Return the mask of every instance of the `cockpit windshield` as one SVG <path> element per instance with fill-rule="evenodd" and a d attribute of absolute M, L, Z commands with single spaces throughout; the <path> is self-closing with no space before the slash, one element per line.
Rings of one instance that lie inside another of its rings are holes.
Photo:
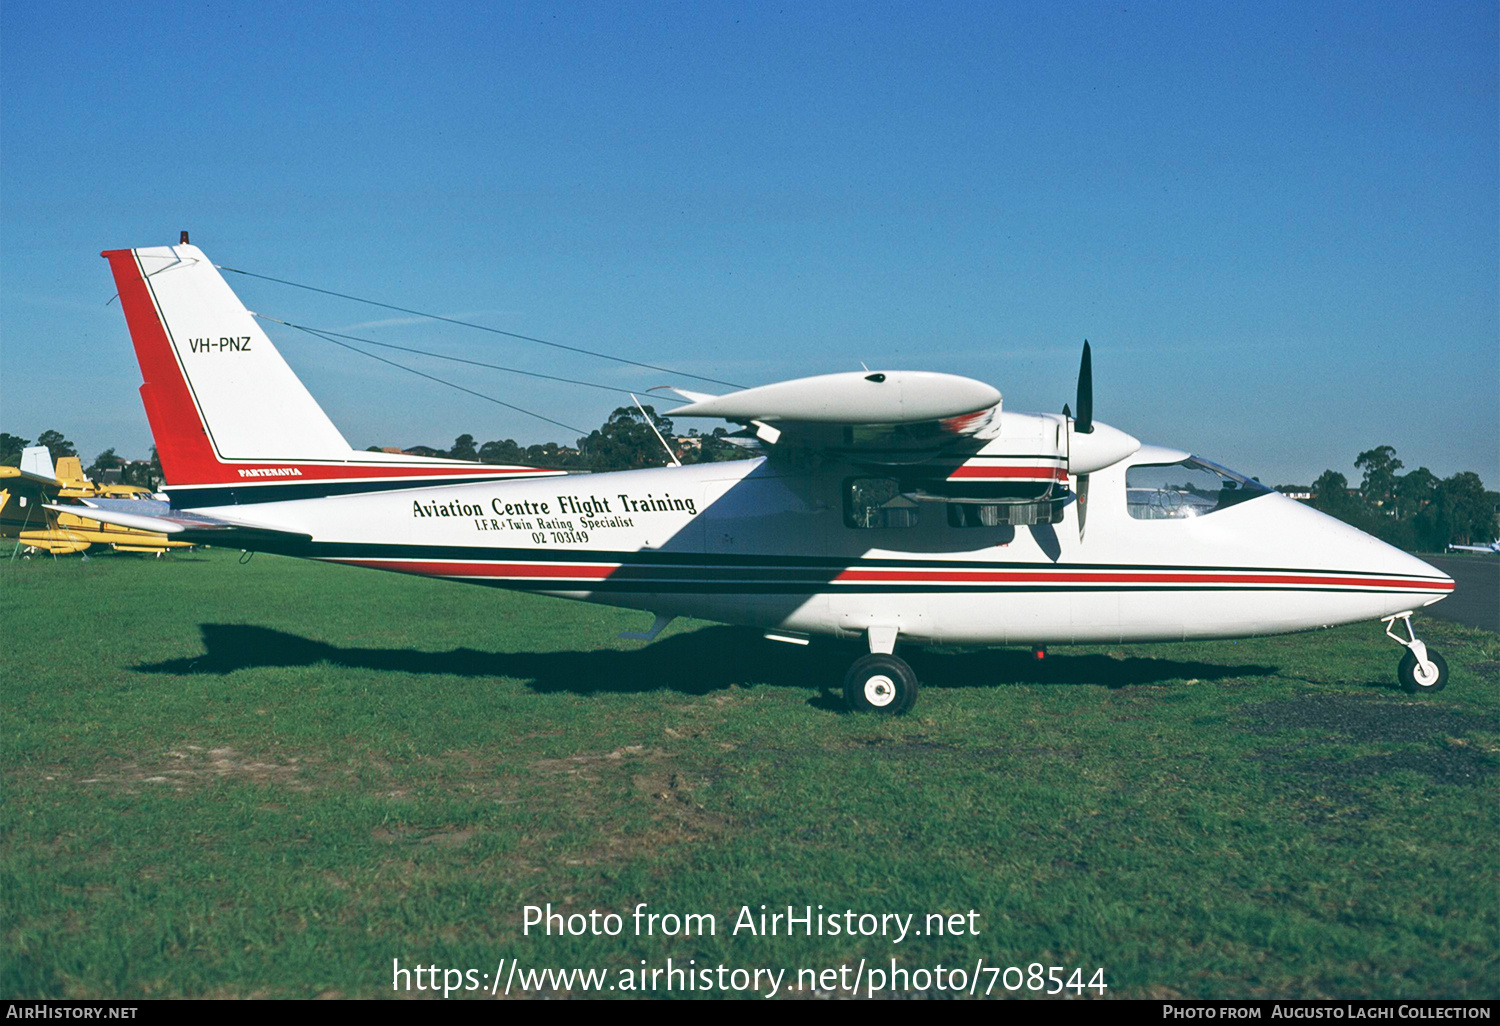
<path fill-rule="evenodd" d="M 1173 464 L 1144 464 L 1128 467 L 1126 478 L 1128 511 L 1133 518 L 1148 520 L 1196 518 L 1268 493 L 1270 489 L 1256 481 L 1198 457 L 1189 458 Z"/>

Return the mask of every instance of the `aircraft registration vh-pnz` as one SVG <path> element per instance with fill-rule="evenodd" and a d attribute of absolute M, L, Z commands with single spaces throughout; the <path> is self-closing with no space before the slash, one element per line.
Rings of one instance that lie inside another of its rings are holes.
<path fill-rule="evenodd" d="M 869 651 L 850 666 L 842 688 L 852 710 L 903 713 L 916 701 L 919 680 L 897 651 L 901 644 L 1004 646 L 1228 639 L 1379 620 L 1405 649 L 1396 677 L 1409 692 L 1437 692 L 1447 683 L 1445 660 L 1415 636 L 1410 615 L 1453 591 L 1452 578 L 1404 552 L 1190 452 L 1150 445 L 1092 418 L 1092 362 L 1085 342 L 1074 415 L 1002 411 L 1001 393 L 986 383 L 950 374 L 889 370 L 828 374 L 713 395 L 676 389 L 689 403 L 671 416 L 722 418 L 756 433 L 766 454 L 747 460 L 586 475 L 352 450 L 212 264 L 184 235 L 182 246 L 106 251 L 143 376 L 142 397 L 167 481 L 168 504 L 92 502 L 97 520 L 195 541 L 629 607 L 656 614 L 647 641 L 679 614 L 761 629 L 771 639 L 805 644 L 814 635 L 864 639 Z"/>

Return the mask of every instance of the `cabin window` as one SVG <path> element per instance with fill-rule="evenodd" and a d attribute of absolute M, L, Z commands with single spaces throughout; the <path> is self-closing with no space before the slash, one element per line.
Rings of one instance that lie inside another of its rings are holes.
<path fill-rule="evenodd" d="M 1196 518 L 1265 494 L 1271 490 L 1256 481 L 1200 458 L 1192 457 L 1173 464 L 1144 464 L 1128 467 L 1126 478 L 1128 511 L 1133 518 L 1147 520 Z"/>
<path fill-rule="evenodd" d="M 850 478 L 846 483 L 844 494 L 844 518 L 847 527 L 863 529 L 882 528 L 908 528 L 917 526 L 919 509 L 917 503 L 901 494 L 898 480 L 885 478 Z"/>

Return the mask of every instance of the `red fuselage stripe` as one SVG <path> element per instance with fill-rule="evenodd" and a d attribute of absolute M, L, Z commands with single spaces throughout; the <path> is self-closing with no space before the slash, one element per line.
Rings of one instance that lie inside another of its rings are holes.
<path fill-rule="evenodd" d="M 916 571 L 873 569 L 851 569 L 838 574 L 835 581 L 886 582 L 892 583 L 917 581 L 1033 583 L 1064 583 L 1217 584 L 1351 586 L 1451 591 L 1452 582 L 1420 581 L 1391 578 L 1377 578 L 1309 575 L 1140 572 L 1055 571 Z"/>
<path fill-rule="evenodd" d="M 1178 584 L 1227 585 L 1261 585 L 1376 588 L 1386 590 L 1452 592 L 1452 581 L 1300 574 L 1141 572 L 982 570 L 879 569 L 845 569 L 828 578 L 816 570 L 807 569 L 807 583 L 888 583 L 892 584 L 967 583 L 1029 584 L 1042 583 L 1067 584 L 1078 583 L 1162 585 Z M 642 576 L 634 579 L 718 579 L 695 574 L 695 568 L 687 566 L 548 564 L 541 563 L 334 559 L 343 564 L 435 576 L 552 579 L 605 580 L 624 568 Z M 758 577 L 755 568 L 743 568 L 743 578 L 753 581 Z M 732 589 L 734 581 L 724 581 L 726 588 Z"/>

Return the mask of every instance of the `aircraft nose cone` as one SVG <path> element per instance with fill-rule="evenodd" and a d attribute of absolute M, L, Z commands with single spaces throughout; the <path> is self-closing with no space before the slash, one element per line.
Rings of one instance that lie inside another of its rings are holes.
<path fill-rule="evenodd" d="M 1317 533 L 1317 543 L 1330 567 L 1375 578 L 1392 591 L 1386 614 L 1421 608 L 1439 601 L 1453 591 L 1453 579 L 1441 570 L 1413 555 L 1340 521 L 1319 513 L 1321 529 Z"/>
<path fill-rule="evenodd" d="M 1454 579 L 1443 571 L 1420 559 L 1405 552 L 1401 552 L 1415 569 L 1407 572 L 1433 578 L 1435 582 L 1444 586 L 1443 590 L 1437 591 L 1431 599 L 1422 603 L 1423 606 L 1430 605 L 1448 596 L 1456 586 Z"/>

